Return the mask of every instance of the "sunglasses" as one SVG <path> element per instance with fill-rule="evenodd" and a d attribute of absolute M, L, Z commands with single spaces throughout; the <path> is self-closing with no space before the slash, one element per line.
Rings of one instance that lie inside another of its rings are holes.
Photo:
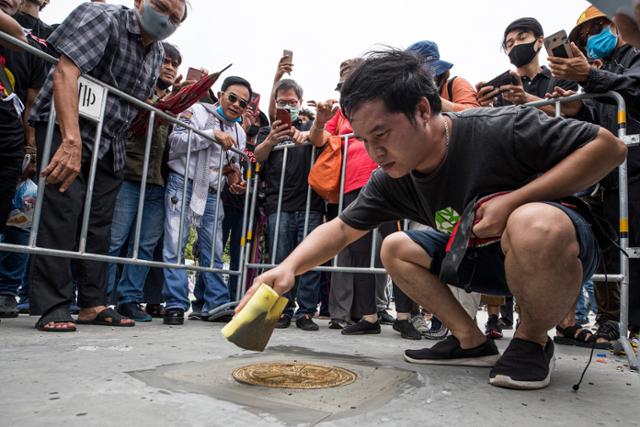
<path fill-rule="evenodd" d="M 247 107 L 249 101 L 240 98 L 236 95 L 232 93 L 226 93 L 228 99 L 232 104 L 237 102 L 239 106 L 243 109 Z"/>
<path fill-rule="evenodd" d="M 600 34 L 604 28 L 610 25 L 610 21 L 606 19 L 599 19 L 594 21 L 589 25 L 585 23 L 584 28 L 581 28 L 577 35 L 576 40 L 576 45 L 583 48 L 586 46 L 589 36 Z"/>

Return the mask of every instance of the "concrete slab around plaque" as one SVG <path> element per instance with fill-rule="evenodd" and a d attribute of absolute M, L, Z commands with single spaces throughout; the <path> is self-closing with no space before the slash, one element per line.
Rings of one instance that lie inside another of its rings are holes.
<path fill-rule="evenodd" d="M 221 360 L 187 363 L 165 366 L 149 370 L 130 372 L 132 376 L 151 386 L 177 392 L 199 393 L 244 406 L 251 411 L 257 414 L 267 413 L 285 424 L 311 424 L 363 413 L 381 406 L 393 398 L 401 395 L 403 391 L 419 385 L 415 372 L 381 365 L 377 362 L 369 359 L 328 353 L 316 352 L 303 348 L 284 346 L 269 348 L 265 353 L 236 356 Z M 358 376 L 352 384 L 320 389 L 293 389 L 264 387 L 239 383 L 231 376 L 234 370 L 243 366 L 258 363 L 283 362 L 307 363 L 339 367 L 353 372 Z"/>

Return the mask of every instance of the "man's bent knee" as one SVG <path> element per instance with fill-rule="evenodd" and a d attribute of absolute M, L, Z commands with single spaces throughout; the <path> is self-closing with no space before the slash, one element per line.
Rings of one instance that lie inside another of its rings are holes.
<path fill-rule="evenodd" d="M 416 243 L 404 232 L 395 232 L 384 239 L 382 243 L 380 257 L 385 268 L 389 269 L 393 262 L 399 260 L 409 262 L 422 266 L 429 269 L 431 263 L 431 259 L 424 249 Z"/>
<path fill-rule="evenodd" d="M 511 250 L 516 250 L 533 255 L 545 253 L 545 257 L 549 255 L 548 250 L 559 249 L 563 255 L 577 257 L 579 253 L 579 246 L 573 222 L 563 211 L 551 205 L 543 203 L 530 203 L 517 208 L 509 217 L 501 241 L 503 253 L 507 253 Z"/>

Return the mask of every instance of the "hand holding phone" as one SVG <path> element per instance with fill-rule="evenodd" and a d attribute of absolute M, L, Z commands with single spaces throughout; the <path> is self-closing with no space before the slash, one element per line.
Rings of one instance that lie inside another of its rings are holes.
<path fill-rule="evenodd" d="M 291 115 L 288 110 L 279 108 L 277 109 L 276 110 L 276 120 L 278 120 L 283 124 L 285 124 L 290 128 L 292 124 L 291 119 Z"/>
<path fill-rule="evenodd" d="M 544 39 L 544 45 L 547 52 L 549 56 L 565 58 L 569 58 L 573 57 L 573 53 L 565 30 L 560 30 Z"/>
<path fill-rule="evenodd" d="M 508 70 L 487 82 L 481 85 L 480 88 L 488 86 L 492 86 L 495 90 L 502 86 L 507 85 L 513 85 L 518 84 L 517 80 L 509 70 Z"/>
<path fill-rule="evenodd" d="M 193 68 L 194 67 L 189 67 L 186 78 L 187 81 L 199 81 L 205 74 L 204 72 L 199 69 Z"/>

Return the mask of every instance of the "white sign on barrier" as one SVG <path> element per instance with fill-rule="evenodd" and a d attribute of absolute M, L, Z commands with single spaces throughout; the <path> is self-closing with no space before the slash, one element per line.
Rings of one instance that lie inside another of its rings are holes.
<path fill-rule="evenodd" d="M 94 83 L 83 77 L 79 77 L 78 82 L 79 82 L 78 91 L 78 102 L 80 115 L 94 121 L 99 122 L 102 116 L 102 111 L 103 99 L 106 94 L 106 88 Z"/>

